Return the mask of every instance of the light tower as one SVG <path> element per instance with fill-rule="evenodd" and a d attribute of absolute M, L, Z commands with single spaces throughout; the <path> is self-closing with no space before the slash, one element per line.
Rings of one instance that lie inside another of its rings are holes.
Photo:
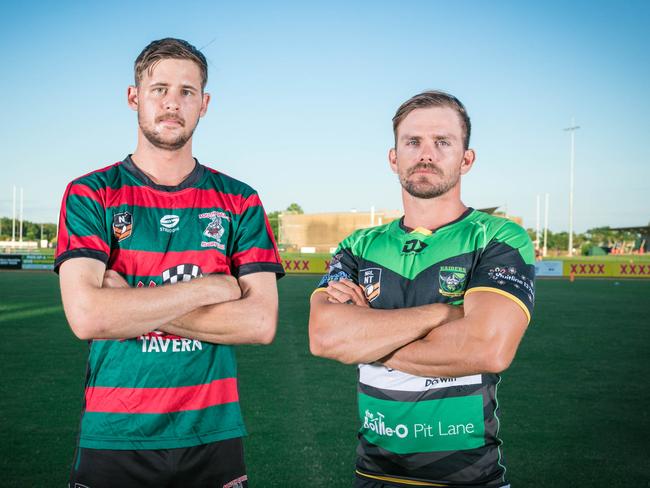
<path fill-rule="evenodd" d="M 568 248 L 569 256 L 573 256 L 573 211 L 574 189 L 574 175 L 575 153 L 575 131 L 581 127 L 576 125 L 573 117 L 572 119 L 571 126 L 563 130 L 569 131 L 571 135 L 570 173 L 570 181 L 569 204 L 569 239 Z"/>

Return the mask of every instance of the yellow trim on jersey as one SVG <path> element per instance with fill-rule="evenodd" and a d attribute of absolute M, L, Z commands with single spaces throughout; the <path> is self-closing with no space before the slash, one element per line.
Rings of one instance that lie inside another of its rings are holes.
<path fill-rule="evenodd" d="M 422 481 L 411 480 L 386 476 L 372 475 L 356 470 L 357 474 L 364 477 L 377 480 L 391 482 L 397 482 L 405 485 L 416 486 L 424 486 L 443 487 L 450 486 L 445 484 L 439 484 L 430 482 Z"/>
<path fill-rule="evenodd" d="M 418 227 L 414 229 L 409 233 L 416 233 L 416 232 L 427 236 L 432 234 L 432 231 L 423 227 Z"/>
<path fill-rule="evenodd" d="M 314 295 L 315 294 L 319 292 L 323 292 L 327 291 L 327 288 L 325 287 L 322 287 L 315 289 L 310 296 L 310 300 Z"/>
<path fill-rule="evenodd" d="M 483 286 L 471 288 L 465 292 L 465 296 L 473 292 L 482 291 L 491 292 L 499 294 L 510 299 L 519 305 L 522 309 L 526 315 L 529 323 L 531 319 L 531 316 L 529 311 L 525 304 L 518 298 L 510 293 L 497 288 Z"/>

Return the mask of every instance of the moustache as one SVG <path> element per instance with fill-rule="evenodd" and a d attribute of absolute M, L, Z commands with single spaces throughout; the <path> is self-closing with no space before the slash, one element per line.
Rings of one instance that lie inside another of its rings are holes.
<path fill-rule="evenodd" d="M 424 170 L 430 171 L 438 175 L 442 176 L 443 174 L 442 170 L 433 164 L 431 163 L 417 163 L 416 165 L 408 169 L 407 175 L 410 176 L 417 171 Z"/>

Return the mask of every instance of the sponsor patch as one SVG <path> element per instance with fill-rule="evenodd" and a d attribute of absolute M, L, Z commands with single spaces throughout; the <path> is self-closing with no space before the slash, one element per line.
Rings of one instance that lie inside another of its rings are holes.
<path fill-rule="evenodd" d="M 523 291 L 526 295 L 529 301 L 532 303 L 534 299 L 534 290 L 532 281 L 523 274 L 519 274 L 517 268 L 513 266 L 502 266 L 493 268 L 488 271 L 488 275 L 491 280 L 502 286 L 509 284 L 515 288 Z"/>
<path fill-rule="evenodd" d="M 367 300 L 371 302 L 379 296 L 381 292 L 381 268 L 367 268 L 360 270 L 360 276 L 359 283 L 363 286 Z"/>
<path fill-rule="evenodd" d="M 127 211 L 113 214 L 113 221 L 112 225 L 113 233 L 116 238 L 118 242 L 123 240 L 131 236 L 133 223 L 132 214 Z"/>
<path fill-rule="evenodd" d="M 401 252 L 404 254 L 411 254 L 413 253 L 417 254 L 424 250 L 428 245 L 422 241 L 415 239 L 411 239 L 413 240 L 406 241 L 403 247 Z"/>
<path fill-rule="evenodd" d="M 482 383 L 482 374 L 458 377 L 423 377 L 409 374 L 401 371 L 390 369 L 381 364 L 374 363 L 372 364 L 363 364 L 359 365 L 359 382 L 365 385 L 380 389 L 387 390 L 418 392 L 470 385 L 478 385 Z"/>
<path fill-rule="evenodd" d="M 173 284 L 179 282 L 187 282 L 194 278 L 201 277 L 202 273 L 201 269 L 198 265 L 192 264 L 180 264 L 163 271 L 162 276 L 162 280 L 163 284 Z"/>
<path fill-rule="evenodd" d="M 173 233 L 179 230 L 177 226 L 180 220 L 179 216 L 171 214 L 163 216 L 160 220 L 160 226 L 161 224 L 160 231 L 162 232 Z"/>
<path fill-rule="evenodd" d="M 465 290 L 467 275 L 467 271 L 465 267 L 442 266 L 439 271 L 439 293 L 444 296 L 449 297 L 459 297 L 463 295 Z"/>

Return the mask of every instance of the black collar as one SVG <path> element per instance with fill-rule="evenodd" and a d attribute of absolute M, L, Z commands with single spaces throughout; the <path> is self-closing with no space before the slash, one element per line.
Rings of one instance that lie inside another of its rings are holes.
<path fill-rule="evenodd" d="M 133 155 L 129 154 L 123 161 L 123 166 L 128 171 L 137 179 L 145 185 L 154 189 L 167 192 L 179 191 L 193 186 L 200 181 L 205 171 L 203 165 L 200 164 L 196 158 L 194 158 L 195 166 L 188 176 L 178 185 L 174 186 L 162 185 L 157 184 L 150 179 L 140 168 L 136 166 L 131 157 Z"/>
<path fill-rule="evenodd" d="M 432 233 L 437 231 L 443 228 L 454 224 L 464 219 L 474 210 L 472 207 L 468 207 L 458 218 L 439 227 L 434 229 L 429 229 Z M 404 223 L 404 215 L 399 220 L 399 228 L 408 233 L 412 232 L 414 229 L 406 226 Z"/>

